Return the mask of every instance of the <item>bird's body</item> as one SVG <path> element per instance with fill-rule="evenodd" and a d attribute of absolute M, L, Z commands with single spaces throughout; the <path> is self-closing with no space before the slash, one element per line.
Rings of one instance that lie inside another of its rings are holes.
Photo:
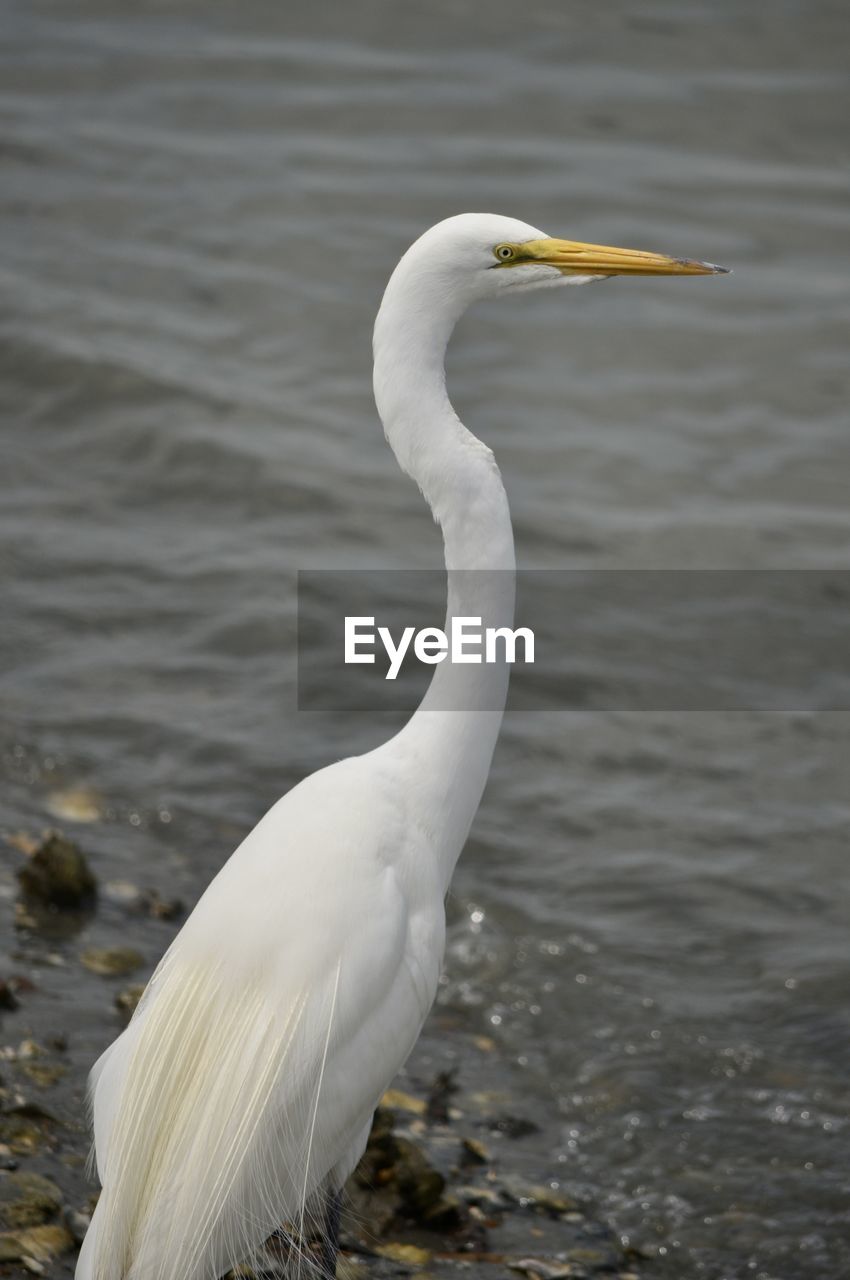
<path fill-rule="evenodd" d="M 157 971 L 135 1019 L 95 1069 L 94 1103 L 97 1156 L 104 1190 L 87 1242 L 95 1240 L 102 1221 L 110 1242 L 134 1238 L 132 1255 L 113 1258 L 112 1275 L 213 1277 L 287 1221 L 312 1208 L 317 1193 L 340 1187 L 362 1152 L 374 1108 L 391 1075 L 411 1049 L 435 994 L 443 942 L 442 888 L 426 838 L 411 824 L 399 780 L 362 757 L 339 762 L 306 779 L 269 811 L 212 882 Z M 181 1100 L 169 1115 L 166 1098 L 175 1088 Z M 113 1185 L 130 1204 L 110 1203 Z M 125 1229 L 125 1213 L 137 1219 L 137 1233 Z"/>
<path fill-rule="evenodd" d="M 335 763 L 299 783 L 264 816 L 210 885 L 159 966 L 130 1025 L 95 1065 L 91 1081 L 97 1166 L 103 1190 L 78 1263 L 77 1280 L 214 1280 L 287 1222 L 301 1232 L 335 1196 L 363 1151 L 377 1101 L 414 1045 L 436 992 L 444 943 L 444 896 L 485 785 L 507 691 L 506 665 L 452 667 L 439 666 L 421 707 L 395 737 L 369 753 Z M 493 455 L 457 420 L 446 393 L 442 358 L 454 323 L 470 301 L 506 290 L 578 282 L 620 272 L 706 273 L 701 264 L 548 240 L 532 227 L 492 215 L 462 215 L 432 228 L 404 256 L 389 283 L 375 327 L 375 395 L 388 439 L 402 467 L 416 480 L 442 529 L 449 577 L 448 615 L 480 617 L 484 625 L 509 626 L 513 618 L 514 554 L 508 505 Z"/>

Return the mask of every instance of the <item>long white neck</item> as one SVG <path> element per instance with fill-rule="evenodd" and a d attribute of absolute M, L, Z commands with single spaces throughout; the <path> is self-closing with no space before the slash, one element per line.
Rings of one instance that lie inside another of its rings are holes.
<path fill-rule="evenodd" d="M 515 564 L 512 528 L 506 494 L 492 453 L 459 420 L 449 400 L 445 384 L 444 357 L 448 339 L 467 302 L 462 298 L 446 299 L 437 282 L 411 280 L 404 258 L 389 282 L 376 322 L 374 337 L 374 391 L 388 441 L 402 469 L 417 482 L 442 532 L 448 577 L 447 634 L 455 617 L 481 618 L 482 627 L 512 627 L 514 614 Z M 403 768 L 407 802 L 441 858 L 446 886 L 463 845 L 485 786 L 507 696 L 509 670 L 505 664 L 454 665 L 446 661 L 438 665 L 422 704 L 389 746 Z"/>

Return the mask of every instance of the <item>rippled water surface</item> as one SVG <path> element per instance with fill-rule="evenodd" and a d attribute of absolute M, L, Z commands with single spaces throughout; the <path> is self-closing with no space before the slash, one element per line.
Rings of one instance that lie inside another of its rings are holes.
<path fill-rule="evenodd" d="M 405 245 L 433 220 L 470 207 L 504 212 L 568 237 L 702 256 L 736 269 L 724 280 L 632 281 L 479 309 L 462 323 L 450 359 L 452 393 L 464 420 L 497 450 L 512 503 L 521 564 L 538 567 L 847 567 L 850 550 L 850 431 L 847 420 L 847 47 L 847 7 L 827 0 L 467 3 L 321 5 L 13 3 L 5 7 L 0 81 L 3 473 L 0 516 L 5 583 L 0 634 L 5 830 L 44 826 L 57 788 L 89 786 L 103 796 L 104 820 L 78 831 L 102 880 L 133 880 L 193 899 L 268 803 L 306 771 L 379 740 L 392 723 L 367 714 L 295 714 L 294 579 L 298 567 L 438 564 L 437 531 L 386 449 L 369 394 L 370 325 L 386 276 Z M 461 1075 L 475 1071 L 452 1040 L 452 1027 L 488 1033 L 500 1051 L 516 1108 L 542 1128 L 502 1156 L 576 1191 L 651 1256 L 646 1275 L 838 1280 L 850 1274 L 847 1207 L 850 717 L 840 714 L 549 712 L 509 715 L 483 806 L 455 880 L 442 1000 L 408 1068 L 414 1079 L 455 1058 Z M 53 966 L 52 997 L 69 1033 L 75 1084 L 114 1031 L 99 979 Z M 71 948 L 126 940 L 127 920 L 107 904 Z M 171 928 L 150 922 L 132 937 L 153 965 Z M 4 950 L 20 952 L 5 905 Z"/>

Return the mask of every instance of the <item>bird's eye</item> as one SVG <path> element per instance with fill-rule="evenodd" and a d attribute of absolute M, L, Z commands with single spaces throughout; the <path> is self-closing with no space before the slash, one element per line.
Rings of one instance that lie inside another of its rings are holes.
<path fill-rule="evenodd" d="M 512 245 L 506 244 L 502 244 L 495 247 L 494 253 L 497 258 L 502 261 L 509 261 L 516 257 L 516 250 Z"/>

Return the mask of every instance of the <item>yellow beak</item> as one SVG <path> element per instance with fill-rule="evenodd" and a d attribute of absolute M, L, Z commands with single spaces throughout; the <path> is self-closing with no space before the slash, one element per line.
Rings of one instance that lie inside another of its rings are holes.
<path fill-rule="evenodd" d="M 728 273 L 728 269 L 709 263 L 636 250 L 609 247 L 548 238 L 523 243 L 517 264 L 531 261 L 555 267 L 564 274 L 607 276 L 626 274 L 635 275 L 696 275 Z"/>

